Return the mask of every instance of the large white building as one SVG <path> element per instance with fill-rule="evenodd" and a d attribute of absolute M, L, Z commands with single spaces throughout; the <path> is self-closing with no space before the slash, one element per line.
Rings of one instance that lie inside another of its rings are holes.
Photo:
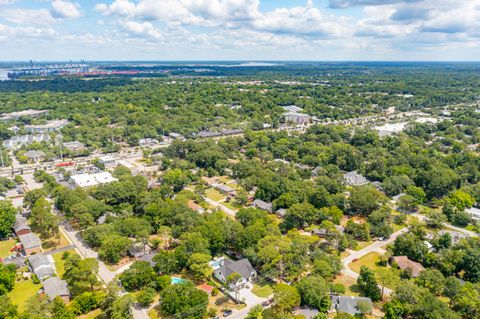
<path fill-rule="evenodd" d="M 26 125 L 25 128 L 29 133 L 35 133 L 52 132 L 60 130 L 62 128 L 69 123 L 69 121 L 64 119 L 62 120 L 53 120 L 49 121 L 48 120 L 46 124 L 38 125 Z"/>
<path fill-rule="evenodd" d="M 77 187 L 91 187 L 96 186 L 101 184 L 110 183 L 119 180 L 115 178 L 108 172 L 99 172 L 101 173 L 89 174 L 81 174 L 75 175 L 71 177 L 73 184 Z"/>
<path fill-rule="evenodd" d="M 302 125 L 310 123 L 311 120 L 311 116 L 307 114 L 302 113 L 288 112 L 283 114 L 284 118 L 286 123 L 292 123 Z"/>

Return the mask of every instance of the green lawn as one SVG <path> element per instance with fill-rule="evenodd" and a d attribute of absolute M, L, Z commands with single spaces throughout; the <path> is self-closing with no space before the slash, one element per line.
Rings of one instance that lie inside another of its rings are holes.
<path fill-rule="evenodd" d="M 351 277 L 344 275 L 340 275 L 335 278 L 334 283 L 338 284 L 342 284 L 345 288 L 345 295 L 350 296 L 360 296 L 361 292 L 360 288 L 357 284 L 357 280 Z"/>
<path fill-rule="evenodd" d="M 371 269 L 376 270 L 380 267 L 376 265 L 376 262 L 380 259 L 380 254 L 379 254 L 375 252 L 371 252 L 356 261 L 349 264 L 349 268 L 355 272 L 360 273 L 360 269 L 362 266 L 366 266 Z"/>
<path fill-rule="evenodd" d="M 8 240 L 0 241 L 0 258 L 3 258 L 8 256 L 12 253 L 10 253 L 10 249 L 15 245 L 15 240 L 12 239 Z"/>
<path fill-rule="evenodd" d="M 100 309 L 96 309 L 96 310 L 90 312 L 84 315 L 78 317 L 78 319 L 97 319 L 104 318 L 103 314 L 102 316 L 102 311 Z"/>
<path fill-rule="evenodd" d="M 266 298 L 273 294 L 273 290 L 271 286 L 267 283 L 261 283 L 261 282 L 257 284 L 254 284 L 254 287 L 252 289 L 252 293 L 261 298 Z"/>
<path fill-rule="evenodd" d="M 148 311 L 148 315 L 150 319 L 158 319 L 160 318 L 158 312 L 158 311 L 154 308 Z"/>
<path fill-rule="evenodd" d="M 31 279 L 26 279 L 28 280 L 23 280 L 15 282 L 14 289 L 7 294 L 11 299 L 13 304 L 18 305 L 20 311 L 24 311 L 23 310 L 29 298 L 36 295 L 38 291 L 42 286 L 41 284 L 34 284 Z"/>
<path fill-rule="evenodd" d="M 236 207 L 233 205 L 233 201 L 229 202 L 222 202 L 221 204 L 224 206 L 233 210 L 238 210 L 238 207 Z"/>
<path fill-rule="evenodd" d="M 357 251 L 361 250 L 366 247 L 370 245 L 371 244 L 373 243 L 371 241 L 367 242 L 363 241 L 358 241 L 357 243 L 357 247 L 353 250 Z"/>
<path fill-rule="evenodd" d="M 205 196 L 214 201 L 218 201 L 217 202 L 224 199 L 226 197 L 218 191 L 212 188 L 210 188 L 205 191 Z"/>
<path fill-rule="evenodd" d="M 57 275 L 57 276 L 61 278 L 63 276 L 65 269 L 64 271 L 65 260 L 62 259 L 62 257 L 65 252 L 59 252 L 52 255 L 53 259 L 54 258 Z M 75 250 L 72 249 L 67 251 L 71 254 L 76 254 Z"/>

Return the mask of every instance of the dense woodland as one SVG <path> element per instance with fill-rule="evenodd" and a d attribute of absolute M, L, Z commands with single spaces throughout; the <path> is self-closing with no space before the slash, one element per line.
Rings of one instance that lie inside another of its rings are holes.
<path fill-rule="evenodd" d="M 274 281 L 274 305 L 266 309 L 253 308 L 247 318 L 293 318 L 292 310 L 299 305 L 317 308 L 322 319 L 330 306 L 330 293 L 345 293 L 345 286 L 334 282 L 342 269 L 341 258 L 345 250 L 358 248 L 359 243 L 390 236 L 396 227 L 409 227 L 409 232 L 399 236 L 380 261 L 386 264 L 390 256 L 404 255 L 426 267 L 418 278 L 401 271 L 381 275 L 368 268 L 361 268 L 358 284 L 362 294 L 372 299 L 387 319 L 404 318 L 435 319 L 480 318 L 480 241 L 476 237 L 453 242 L 449 235 L 436 235 L 443 222 L 480 232 L 480 228 L 464 210 L 480 201 L 480 157 L 474 145 L 480 142 L 480 113 L 476 112 L 479 76 L 471 65 L 448 69 L 431 66 L 404 68 L 384 67 L 323 70 L 334 74 L 316 76 L 268 71 L 275 75 L 253 77 L 140 79 L 132 80 L 88 80 L 88 90 L 79 79 L 19 83 L 17 93 L 10 92 L 10 83 L 0 85 L 0 103 L 4 112 L 30 108 L 49 109 L 49 118 L 66 118 L 73 122 L 61 131 L 65 140 L 80 140 L 92 148 L 115 149 L 121 141 L 135 146 L 142 137 L 160 138 L 164 133 L 177 132 L 189 137 L 198 130 L 237 127 L 245 129 L 244 136 L 212 140 L 175 141 L 168 148 L 152 150 L 153 155 L 163 153 L 161 168 L 155 176 L 161 186 L 150 189 L 147 177 L 133 174 L 125 167 L 117 167 L 113 174 L 119 181 L 88 189 L 71 189 L 57 183 L 52 176 L 42 171 L 35 172 L 36 179 L 45 183 L 43 189 L 31 191 L 25 196 L 25 208 L 31 211 L 32 229 L 47 237 L 57 232 L 59 220 L 50 214 L 53 205 L 98 253 L 101 261 L 113 265 L 125 258 L 134 244 L 149 245 L 155 248 L 154 268 L 148 262 L 137 261 L 119 277 L 122 287 L 130 293 L 119 298 L 116 284 L 103 289 L 95 276 L 99 266 L 95 260 L 66 255 L 66 271 L 63 277 L 69 284 L 74 300 L 68 307 L 60 303 L 43 305 L 37 299 L 19 318 L 31 318 L 39 308 L 46 314 L 37 318 L 71 318 L 101 307 L 108 318 L 128 318 L 128 307 L 135 302 L 148 306 L 159 293 L 162 315 L 195 318 L 208 317 L 207 296 L 190 282 L 170 286 L 170 275 L 187 274 L 196 284 L 210 280 L 212 271 L 208 263 L 213 257 L 234 253 L 248 258 L 264 280 Z M 283 109 L 279 106 L 294 104 L 321 118 L 343 119 L 378 113 L 391 106 L 403 111 L 420 109 L 437 115 L 446 106 L 453 105 L 450 117 L 435 124 L 411 124 L 402 134 L 381 138 L 370 127 L 312 126 L 304 134 L 260 131 L 262 122 L 278 127 Z M 189 199 L 202 203 L 206 185 L 202 178 L 222 175 L 235 179 L 240 187 L 234 203 L 239 209 L 234 219 L 217 209 L 201 215 L 187 206 Z M 379 185 L 345 186 L 342 174 L 355 170 Z M 273 210 L 287 209 L 283 218 L 249 206 L 251 197 L 273 203 Z M 0 268 L 0 295 L 10 290 L 12 269 Z M 1 297 L 0 318 L 16 318 L 7 298 Z M 301 234 L 316 229 L 325 229 L 325 240 Z M 376 284 L 393 288 L 393 294 L 387 298 Z M 415 212 L 425 215 L 425 221 L 408 219 Z M 12 135 L 5 123 L 0 129 L 3 138 Z M 403 194 L 394 208 L 391 204 L 392 196 Z M 344 233 L 337 226 L 347 220 Z M 100 216 L 107 216 L 105 223 L 98 224 Z M 280 84 L 293 79 L 299 84 Z M 230 105 L 242 105 L 240 109 L 231 109 Z M 258 79 L 260 84 L 246 83 Z"/>

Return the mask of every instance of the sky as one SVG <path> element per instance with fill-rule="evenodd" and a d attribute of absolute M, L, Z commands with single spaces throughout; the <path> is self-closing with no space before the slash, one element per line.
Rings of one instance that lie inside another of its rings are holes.
<path fill-rule="evenodd" d="M 88 61 L 109 60 L 286 60 L 303 60 L 326 61 L 338 60 L 371 61 L 480 61 L 480 0 L 99 0 L 0 0 L 0 61 L 20 61 L 27 60 L 44 61 L 75 60 L 83 59 Z"/>

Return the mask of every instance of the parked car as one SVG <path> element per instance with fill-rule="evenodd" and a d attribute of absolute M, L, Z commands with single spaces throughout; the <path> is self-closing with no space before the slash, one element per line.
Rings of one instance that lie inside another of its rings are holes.
<path fill-rule="evenodd" d="M 229 310 L 225 310 L 223 313 L 223 317 L 227 317 L 231 315 L 233 312 L 232 310 L 228 309 Z"/>
<path fill-rule="evenodd" d="M 267 301 L 263 301 L 262 304 L 263 307 L 266 307 L 270 305 L 270 303 L 267 299 Z"/>

